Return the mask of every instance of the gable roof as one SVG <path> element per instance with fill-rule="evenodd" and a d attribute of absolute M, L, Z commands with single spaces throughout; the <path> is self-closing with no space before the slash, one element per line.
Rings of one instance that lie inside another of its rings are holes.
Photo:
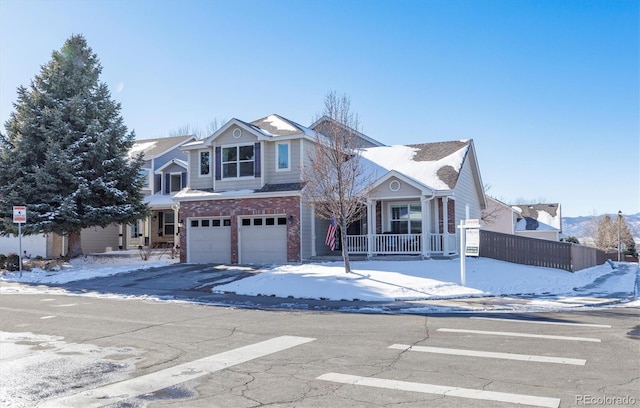
<path fill-rule="evenodd" d="M 310 125 L 311 129 L 321 132 L 318 128 L 322 129 L 323 124 L 327 123 L 331 123 L 332 125 L 336 125 L 343 129 L 347 129 L 350 131 L 354 131 L 360 138 L 369 143 L 373 146 L 384 146 L 384 144 L 372 138 L 357 130 L 351 128 L 325 115 L 320 118 Z"/>
<path fill-rule="evenodd" d="M 519 230 L 551 230 L 553 229 L 561 231 L 561 208 L 559 203 L 540 203 L 538 204 L 527 204 L 511 205 L 519 214 L 519 218 L 525 221 L 522 224 L 519 219 L 518 225 L 525 228 L 516 228 Z"/>
<path fill-rule="evenodd" d="M 174 158 L 170 160 L 155 171 L 155 174 L 162 174 L 163 171 L 168 168 L 174 165 L 180 166 L 186 170 L 188 169 L 188 164 L 186 161 Z"/>
<path fill-rule="evenodd" d="M 129 151 L 129 157 L 142 153 L 145 160 L 149 160 L 158 157 L 175 148 L 191 140 L 195 140 L 196 139 L 194 135 L 185 135 L 181 136 L 176 136 L 148 139 L 137 140 Z"/>
<path fill-rule="evenodd" d="M 473 144 L 471 140 L 464 141 L 455 141 L 406 145 L 385 146 L 362 149 L 362 156 L 368 163 L 376 179 L 381 177 L 389 171 L 394 170 L 405 175 L 434 190 L 453 190 L 457 183 L 461 169 Z"/>
<path fill-rule="evenodd" d="M 254 126 L 264 133 L 271 136 L 288 136 L 296 134 L 303 134 L 311 136 L 315 136 L 316 132 L 295 122 L 276 114 L 273 114 L 250 122 L 250 125 Z"/>

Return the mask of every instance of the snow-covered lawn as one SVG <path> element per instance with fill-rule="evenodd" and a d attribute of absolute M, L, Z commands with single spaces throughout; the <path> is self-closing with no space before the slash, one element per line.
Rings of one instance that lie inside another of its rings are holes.
<path fill-rule="evenodd" d="M 460 260 L 388 261 L 366 261 L 352 262 L 352 273 L 345 274 L 342 262 L 300 264 L 275 266 L 251 277 L 214 287 L 215 292 L 232 292 L 238 294 L 334 300 L 360 300 L 373 301 L 463 298 L 467 297 L 524 295 L 541 296 L 587 296 L 591 293 L 604 294 L 633 294 L 638 264 L 620 264 L 618 269 L 614 270 L 607 264 L 572 273 L 556 269 L 520 265 L 484 258 L 466 258 L 466 284 L 461 286 Z M 2 273 L 0 280 L 23 283 L 57 284 L 128 272 L 137 269 L 163 266 L 178 261 L 167 258 L 143 261 L 139 258 L 112 258 L 91 257 L 71 261 L 55 272 L 38 269 L 24 272 L 21 278 L 18 272 Z"/>
<path fill-rule="evenodd" d="M 273 295 L 281 297 L 292 296 L 298 298 L 321 298 L 335 300 L 398 300 L 437 299 L 484 296 L 533 295 L 578 295 L 577 289 L 590 285 L 598 279 L 614 272 L 607 264 L 572 273 L 557 269 L 535 267 L 515 264 L 484 258 L 467 258 L 465 286 L 461 285 L 460 260 L 388 261 L 374 261 L 352 262 L 352 273 L 345 274 L 342 262 L 279 266 L 252 277 L 213 288 L 219 292 L 225 291 L 248 295 Z M 619 275 L 613 274 L 595 288 L 590 288 L 585 292 L 634 293 L 636 264 L 629 273 Z"/>

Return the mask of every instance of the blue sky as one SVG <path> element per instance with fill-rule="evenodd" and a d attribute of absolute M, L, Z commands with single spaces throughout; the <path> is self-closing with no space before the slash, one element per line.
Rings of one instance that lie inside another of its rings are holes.
<path fill-rule="evenodd" d="M 139 139 L 165 136 L 186 125 L 204 130 L 210 122 L 238 118 L 249 122 L 274 112 L 307 126 L 322 112 L 324 96 L 330 91 L 350 95 L 352 110 L 359 115 L 363 132 L 389 145 L 474 138 L 483 182 L 489 186 L 488 194 L 508 203 L 560 202 L 564 216 L 640 212 L 640 131 L 639 2 L 634 0 L 578 1 L 472 0 L 378 1 L 371 0 L 155 1 L 32 1 L 0 0 L 0 122 L 4 125 L 13 109 L 18 85 L 27 85 L 71 34 L 83 34 L 103 65 L 101 80 L 109 86 L 113 98 L 122 104 L 122 118 Z"/>

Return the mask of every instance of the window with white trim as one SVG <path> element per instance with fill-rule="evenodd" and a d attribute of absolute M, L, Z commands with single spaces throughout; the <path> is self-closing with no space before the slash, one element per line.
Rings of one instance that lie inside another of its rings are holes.
<path fill-rule="evenodd" d="M 276 171 L 286 171 L 290 170 L 290 146 L 289 142 L 276 143 L 277 156 L 276 165 Z"/>
<path fill-rule="evenodd" d="M 254 146 L 253 144 L 249 145 L 244 145 L 222 148 L 222 177 L 225 178 L 252 177 L 255 175 L 254 170 L 255 159 Z"/>
<path fill-rule="evenodd" d="M 151 170 L 149 169 L 144 168 L 139 170 L 141 171 L 139 172 L 140 176 L 143 180 L 142 187 L 144 189 L 150 189 L 152 188 L 151 183 L 151 179 L 150 174 L 151 176 Z"/>
<path fill-rule="evenodd" d="M 211 152 L 209 151 L 200 151 L 199 154 L 199 175 L 202 176 L 206 176 L 210 175 L 211 171 Z"/>
<path fill-rule="evenodd" d="M 395 204 L 390 207 L 391 213 L 391 232 L 395 234 L 418 234 L 422 232 L 421 211 L 421 204 Z"/>

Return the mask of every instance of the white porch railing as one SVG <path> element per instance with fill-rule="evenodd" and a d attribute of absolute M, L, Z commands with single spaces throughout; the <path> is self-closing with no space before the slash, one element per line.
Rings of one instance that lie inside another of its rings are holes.
<path fill-rule="evenodd" d="M 421 234 L 375 234 L 373 237 L 373 243 L 372 254 L 422 254 L 422 238 Z M 428 234 L 428 239 L 429 245 L 427 254 L 444 254 L 444 239 L 448 240 L 448 249 L 451 254 L 457 252 L 457 240 L 455 234 Z M 348 252 L 354 254 L 365 254 L 369 252 L 368 239 L 368 235 L 347 235 L 346 239 Z"/>

